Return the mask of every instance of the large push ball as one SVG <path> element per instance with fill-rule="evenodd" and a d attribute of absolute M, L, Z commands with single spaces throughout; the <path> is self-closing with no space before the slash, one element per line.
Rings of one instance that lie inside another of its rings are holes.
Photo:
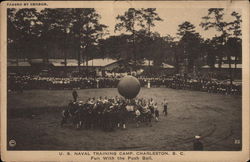
<path fill-rule="evenodd" d="M 138 94 L 140 90 L 140 83 L 138 79 L 132 76 L 126 76 L 124 77 L 119 81 L 118 86 L 118 90 L 119 94 L 126 98 L 127 99 L 131 99 L 135 98 Z"/>

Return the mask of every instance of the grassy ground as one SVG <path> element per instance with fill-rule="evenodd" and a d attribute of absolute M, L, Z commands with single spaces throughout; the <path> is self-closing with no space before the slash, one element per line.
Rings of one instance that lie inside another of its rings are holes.
<path fill-rule="evenodd" d="M 15 138 L 17 145 L 8 149 L 27 150 L 39 149 L 46 150 L 170 150 L 192 150 L 193 136 L 201 134 L 203 138 L 204 150 L 241 150 L 241 144 L 235 144 L 235 140 L 241 140 L 241 113 L 242 108 L 240 96 L 227 96 L 202 92 L 178 90 L 163 88 L 154 88 L 150 89 L 142 88 L 139 97 L 152 98 L 160 105 L 165 97 L 169 102 L 169 115 L 165 118 L 162 113 L 163 107 L 159 105 L 160 115 L 160 122 L 153 122 L 153 127 L 150 127 L 143 125 L 137 129 L 134 123 L 129 123 L 127 130 L 116 130 L 113 132 L 104 132 L 100 130 L 74 130 L 71 125 L 67 125 L 63 129 L 59 125 L 61 119 L 60 112 L 61 108 L 65 106 L 72 97 L 71 91 L 65 90 L 52 91 L 48 90 L 42 90 L 26 91 L 22 94 L 12 93 L 8 93 L 8 140 Z M 77 91 L 81 100 L 85 101 L 88 97 L 111 96 L 119 95 L 116 89 L 88 89 Z"/>

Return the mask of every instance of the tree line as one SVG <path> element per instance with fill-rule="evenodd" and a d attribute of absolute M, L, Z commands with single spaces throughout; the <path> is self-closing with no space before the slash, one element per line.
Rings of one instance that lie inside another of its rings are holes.
<path fill-rule="evenodd" d="M 231 70 L 233 62 L 236 68 L 237 63 L 241 62 L 241 48 L 242 43 L 241 36 L 241 15 L 234 11 L 231 14 L 233 20 L 227 23 L 224 19 L 225 13 L 223 8 L 209 8 L 206 16 L 202 17 L 200 25 L 204 30 L 215 29 L 219 34 L 210 39 L 205 39 L 196 31 L 196 27 L 191 22 L 185 21 L 178 26 L 177 33 L 177 38 L 168 35 L 163 37 L 157 32 L 153 32 L 156 22 L 165 21 L 172 21 L 170 20 L 164 20 L 157 12 L 156 8 L 130 8 L 121 15 L 116 16 L 117 23 L 115 26 L 115 32 L 121 32 L 121 34 L 113 36 L 109 36 L 108 26 L 100 23 L 101 15 L 93 8 L 68 8 L 52 9 L 48 8 L 38 11 L 33 8 L 13 9 L 9 8 L 7 21 L 8 50 L 13 52 L 8 56 L 16 58 L 33 58 L 36 52 L 46 63 L 51 56 L 48 52 L 53 46 L 53 44 L 57 44 L 61 50 L 60 57 L 65 59 L 65 67 L 67 63 L 67 58 L 77 58 L 79 67 L 83 61 L 87 62 L 93 58 L 107 58 L 124 59 L 131 63 L 136 68 L 145 59 L 154 61 L 154 66 L 160 66 L 163 62 L 175 65 L 177 74 L 182 63 L 187 66 L 189 72 L 204 65 L 208 65 L 210 68 L 214 68 L 217 62 L 220 69 L 223 62 L 223 58 L 227 57 L 227 62 Z M 66 52 L 70 50 L 75 52 Z"/>

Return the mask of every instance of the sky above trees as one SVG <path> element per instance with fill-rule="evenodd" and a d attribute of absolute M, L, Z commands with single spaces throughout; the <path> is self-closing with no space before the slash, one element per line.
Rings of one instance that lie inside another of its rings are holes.
<path fill-rule="evenodd" d="M 213 29 L 206 31 L 199 26 L 202 20 L 202 17 L 206 16 L 208 8 L 182 8 L 178 9 L 170 8 L 169 9 L 163 8 L 157 8 L 156 11 L 158 15 L 164 20 L 162 21 L 155 22 L 155 27 L 152 28 L 153 33 L 154 31 L 158 32 L 161 36 L 172 35 L 170 36 L 176 37 L 177 35 L 176 34 L 178 29 L 178 25 L 179 25 L 184 22 L 187 21 L 191 22 L 196 28 L 196 32 L 200 33 L 200 35 L 204 38 L 210 38 L 220 34 Z M 114 33 L 114 28 L 117 21 L 115 17 L 124 13 L 127 9 L 128 8 L 117 8 L 109 10 L 100 8 L 96 8 L 96 10 L 101 16 L 100 22 L 108 26 L 109 34 L 112 35 L 118 35 L 121 33 L 119 32 Z M 241 15 L 241 11 L 236 9 L 230 10 L 232 9 L 228 9 L 224 11 L 225 15 L 224 16 L 224 20 L 228 22 L 232 21 L 234 19 L 231 15 L 232 11 L 236 11 L 237 12 Z"/>

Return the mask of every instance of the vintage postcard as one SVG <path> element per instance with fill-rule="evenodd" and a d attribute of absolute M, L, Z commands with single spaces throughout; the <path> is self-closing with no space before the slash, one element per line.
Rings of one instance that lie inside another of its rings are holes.
<path fill-rule="evenodd" d="M 249 1 L 179 1 L 21 1 L 6 1 L 1 3 L 1 62 L 1 160 L 6 161 L 145 161 L 238 161 L 243 162 L 249 160 Z"/>

